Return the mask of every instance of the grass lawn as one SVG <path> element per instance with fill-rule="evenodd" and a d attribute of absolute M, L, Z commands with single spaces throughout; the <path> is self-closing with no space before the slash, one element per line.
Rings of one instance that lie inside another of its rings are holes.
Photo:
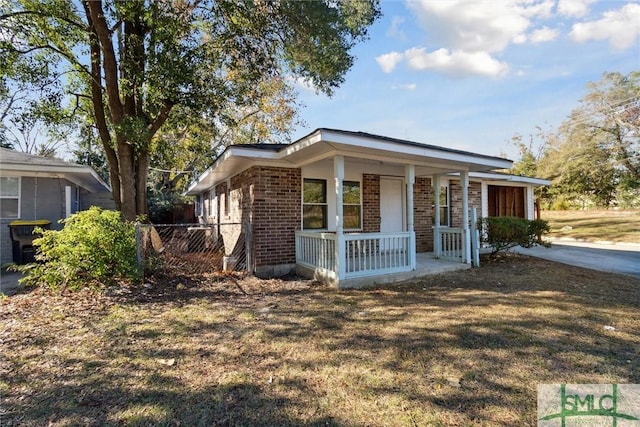
<path fill-rule="evenodd" d="M 209 277 L 172 279 L 148 288 L 100 295 L 83 292 L 63 298 L 40 290 L 3 299 L 0 314 L 0 425 L 97 425 L 366 426 L 536 426 L 536 388 L 538 383 L 640 383 L 640 280 L 509 254 L 478 269 L 440 275 L 394 287 L 347 291 L 331 290 L 303 280 L 225 280 Z"/>
<path fill-rule="evenodd" d="M 541 211 L 541 218 L 549 221 L 551 228 L 550 237 L 571 237 L 579 240 L 596 241 L 607 241 L 633 243 L 640 243 L 640 210 L 612 210 L 561 211 Z"/>

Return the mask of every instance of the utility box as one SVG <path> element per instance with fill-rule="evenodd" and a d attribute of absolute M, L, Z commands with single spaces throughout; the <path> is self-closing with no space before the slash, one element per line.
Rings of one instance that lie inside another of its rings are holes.
<path fill-rule="evenodd" d="M 33 240 L 40 236 L 38 236 L 33 234 L 35 228 L 38 227 L 45 229 L 49 229 L 51 224 L 50 220 L 15 220 L 8 225 L 12 242 L 12 248 L 13 262 L 17 264 L 27 264 L 35 261 L 35 252 L 33 246 Z"/>

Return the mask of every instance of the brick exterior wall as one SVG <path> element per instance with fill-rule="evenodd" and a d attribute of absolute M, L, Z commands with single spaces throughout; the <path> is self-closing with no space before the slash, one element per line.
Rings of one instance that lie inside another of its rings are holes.
<path fill-rule="evenodd" d="M 288 264 L 295 264 L 295 231 L 300 230 L 301 222 L 301 170 L 290 168 L 264 167 L 254 167 L 248 171 L 252 171 L 253 185 L 252 197 L 253 203 L 253 251 L 255 267 Z"/>
<path fill-rule="evenodd" d="M 459 180 L 451 180 L 449 183 L 450 203 L 449 204 L 450 208 L 451 226 L 454 227 L 461 227 L 463 215 L 462 208 L 462 189 Z M 469 208 L 473 207 L 477 208 L 478 214 L 480 217 L 482 204 L 481 195 L 481 182 L 469 182 Z"/>
<path fill-rule="evenodd" d="M 414 185 L 414 229 L 416 237 L 416 252 L 426 252 L 433 251 L 432 207 L 433 203 L 433 192 L 430 178 L 422 177 L 416 177 Z"/>
<path fill-rule="evenodd" d="M 380 223 L 381 219 L 380 214 L 380 175 L 363 174 L 362 180 L 363 184 L 362 193 L 363 223 L 363 232 L 367 233 L 380 231 Z"/>
<path fill-rule="evenodd" d="M 242 224 L 252 224 L 253 266 L 258 274 L 262 268 L 266 276 L 269 267 L 295 264 L 295 232 L 301 228 L 301 208 L 302 190 L 301 169 L 255 166 L 231 178 L 230 211 L 225 215 L 226 182 L 218 185 L 215 190 L 218 197 L 217 211 L 221 213 L 219 220 L 221 224 L 239 224 L 235 226 L 222 227 L 227 255 L 231 255 L 235 251 L 244 246 L 246 236 Z M 414 186 L 414 228 L 416 235 L 416 252 L 427 252 L 433 250 L 433 229 L 432 217 L 433 195 L 432 182 L 429 177 L 417 177 Z M 380 232 L 380 175 L 362 174 L 363 232 Z M 462 195 L 459 181 L 450 180 L 449 184 L 451 217 L 452 226 L 459 227 L 462 221 Z M 470 182 L 469 191 L 469 205 L 481 209 L 481 184 L 477 182 Z"/>

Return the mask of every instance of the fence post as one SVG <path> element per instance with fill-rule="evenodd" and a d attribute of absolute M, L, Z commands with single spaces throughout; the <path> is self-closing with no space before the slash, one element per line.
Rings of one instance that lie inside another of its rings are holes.
<path fill-rule="evenodd" d="M 244 222 L 245 242 L 245 255 L 246 271 L 248 275 L 253 275 L 252 254 L 252 234 L 251 225 L 249 221 Z"/>
<path fill-rule="evenodd" d="M 471 241 L 472 259 L 472 263 L 474 267 L 480 267 L 479 253 L 480 247 L 479 236 L 479 232 L 477 224 L 477 208 L 473 207 L 471 209 Z"/>
<path fill-rule="evenodd" d="M 142 267 L 143 261 L 141 240 L 141 227 L 139 222 L 136 222 L 135 225 L 136 250 L 137 261 L 138 267 L 140 270 Z"/>

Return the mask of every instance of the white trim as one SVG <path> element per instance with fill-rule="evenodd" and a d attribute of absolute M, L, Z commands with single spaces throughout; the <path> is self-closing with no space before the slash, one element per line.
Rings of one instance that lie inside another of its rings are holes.
<path fill-rule="evenodd" d="M 546 186 L 551 185 L 551 181 L 545 179 L 530 177 L 506 174 L 486 172 L 469 172 L 470 179 L 475 181 L 482 180 L 501 182 L 505 182 L 505 185 L 509 184 L 514 185 L 531 184 L 537 186 Z M 459 173 L 452 173 L 451 176 L 459 176 Z"/>
<path fill-rule="evenodd" d="M 69 218 L 71 215 L 71 208 L 72 210 L 71 203 L 71 186 L 66 185 L 68 186 L 65 186 L 65 218 Z"/>
<path fill-rule="evenodd" d="M 64 178 L 79 186 L 91 191 L 96 189 L 83 181 L 80 177 L 87 176 L 94 180 L 107 191 L 111 191 L 110 186 L 104 182 L 100 176 L 91 168 L 87 166 L 53 166 L 21 164 L 3 164 L 0 162 L 1 169 L 0 176 L 20 176 L 56 178 Z"/>
<path fill-rule="evenodd" d="M 485 170 L 510 168 L 512 164 L 510 160 L 468 152 L 451 150 L 445 148 L 372 135 L 357 135 L 329 129 L 320 129 L 283 148 L 278 151 L 241 145 L 227 147 L 210 168 L 201 174 L 196 181 L 190 184 L 185 194 L 192 194 L 203 191 L 205 186 L 215 185 L 232 175 L 259 163 L 277 167 L 300 168 L 314 162 L 337 156 L 352 157 L 390 163 L 435 169 L 429 173 L 447 173 L 453 170 Z M 323 144 L 311 150 L 306 157 L 300 153 L 316 144 Z"/>

